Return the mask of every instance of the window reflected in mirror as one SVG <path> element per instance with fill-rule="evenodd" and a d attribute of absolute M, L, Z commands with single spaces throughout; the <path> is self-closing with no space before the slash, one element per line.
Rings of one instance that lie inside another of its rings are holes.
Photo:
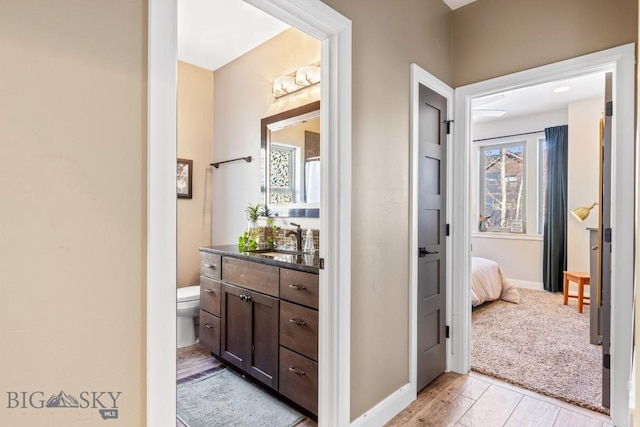
<path fill-rule="evenodd" d="M 263 128 L 262 148 L 263 162 L 262 192 L 264 201 L 272 212 L 284 217 L 293 217 L 302 216 L 319 217 L 320 187 L 320 134 L 319 101 L 262 120 Z"/>

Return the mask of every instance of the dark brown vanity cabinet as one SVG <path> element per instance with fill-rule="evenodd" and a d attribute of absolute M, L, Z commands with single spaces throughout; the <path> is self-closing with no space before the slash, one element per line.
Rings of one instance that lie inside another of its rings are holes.
<path fill-rule="evenodd" d="M 222 298 L 222 315 L 221 358 L 248 373 L 254 378 L 276 390 L 278 386 L 278 340 L 279 306 L 278 292 L 279 268 L 254 262 L 226 257 L 222 258 L 222 268 L 223 291 Z"/>
<path fill-rule="evenodd" d="M 256 379 L 272 388 L 277 390 L 278 380 L 278 325 L 279 299 L 233 285 L 224 283 L 222 301 L 222 325 L 221 358 L 248 373 Z"/>
<path fill-rule="evenodd" d="M 217 356 L 220 354 L 221 321 L 220 317 L 221 309 L 222 285 L 220 281 L 221 275 L 221 258 L 219 255 L 203 252 L 201 253 L 200 274 L 200 306 L 199 329 L 199 342 Z"/>
<path fill-rule="evenodd" d="M 236 367 L 317 416 L 318 404 L 318 296 L 319 287 L 318 274 L 266 264 L 259 261 L 224 255 L 215 255 L 202 249 L 200 340 L 215 355 L 227 363 Z"/>
<path fill-rule="evenodd" d="M 280 325 L 279 342 L 280 346 L 279 357 L 279 373 L 280 377 L 279 392 L 284 396 L 316 415 L 318 410 L 318 285 L 319 275 L 287 269 L 281 269 L 280 282 Z"/>

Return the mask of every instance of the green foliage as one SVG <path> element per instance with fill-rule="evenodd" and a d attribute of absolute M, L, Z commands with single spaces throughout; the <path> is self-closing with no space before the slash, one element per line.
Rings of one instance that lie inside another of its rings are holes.
<path fill-rule="evenodd" d="M 264 205 L 260 203 L 254 204 L 256 205 L 248 204 L 248 205 L 245 210 L 248 219 L 255 222 L 256 220 L 257 222 L 260 217 L 264 216 L 265 210 L 266 209 Z"/>
<path fill-rule="evenodd" d="M 249 236 L 249 233 L 245 232 L 240 237 L 239 235 L 238 242 L 239 251 L 253 251 L 257 249 L 258 245 L 257 240 Z"/>

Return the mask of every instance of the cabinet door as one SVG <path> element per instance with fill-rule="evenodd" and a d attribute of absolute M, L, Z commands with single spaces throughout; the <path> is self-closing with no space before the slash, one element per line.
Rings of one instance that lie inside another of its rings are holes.
<path fill-rule="evenodd" d="M 237 367 L 246 371 L 248 367 L 250 352 L 251 303 L 248 297 L 250 292 L 242 288 L 226 284 L 224 283 L 222 295 L 221 326 L 221 347 L 220 356 L 226 361 Z"/>
<path fill-rule="evenodd" d="M 219 356 L 220 352 L 220 319 L 217 317 L 203 310 L 200 310 L 199 338 L 200 344 L 209 349 L 214 355 Z"/>
<path fill-rule="evenodd" d="M 275 298 L 255 292 L 251 292 L 251 299 L 252 316 L 251 323 L 251 353 L 250 366 L 248 372 L 255 378 L 268 386 L 277 390 L 278 386 L 278 339 L 279 309 L 279 300 Z"/>

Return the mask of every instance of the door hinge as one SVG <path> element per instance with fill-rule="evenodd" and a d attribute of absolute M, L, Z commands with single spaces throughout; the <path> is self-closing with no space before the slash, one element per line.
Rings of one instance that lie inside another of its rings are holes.
<path fill-rule="evenodd" d="M 450 327 L 447 325 L 445 328 L 445 334 L 446 338 L 450 338 Z"/>
<path fill-rule="evenodd" d="M 445 234 L 446 236 L 450 236 L 450 224 L 446 224 L 445 230 Z"/>
<path fill-rule="evenodd" d="M 613 103 L 614 102 L 610 101 L 606 103 L 605 108 L 605 113 L 607 117 L 612 117 L 613 115 Z"/>
<path fill-rule="evenodd" d="M 319 269 L 324 269 L 325 262 L 324 258 L 319 258 Z"/>
<path fill-rule="evenodd" d="M 612 229 L 610 228 L 605 228 L 604 233 L 604 242 L 609 243 L 613 242 L 612 241 Z"/>
<path fill-rule="evenodd" d="M 446 132 L 448 136 L 451 132 L 451 124 L 455 121 L 451 120 L 447 120 L 444 122 L 446 125 Z"/>
<path fill-rule="evenodd" d="M 603 367 L 606 369 L 610 369 L 610 354 L 604 354 L 603 357 Z"/>

